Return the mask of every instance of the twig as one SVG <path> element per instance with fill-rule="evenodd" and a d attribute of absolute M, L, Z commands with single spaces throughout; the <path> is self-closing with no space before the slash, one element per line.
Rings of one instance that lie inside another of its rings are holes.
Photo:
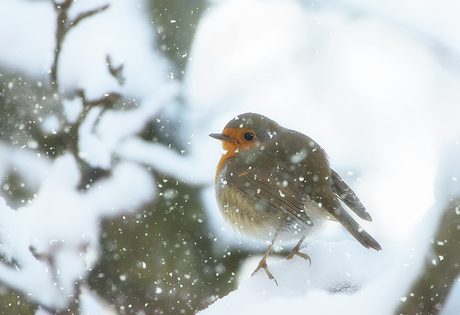
<path fill-rule="evenodd" d="M 70 23 L 70 26 L 75 26 L 82 20 L 95 14 L 103 11 L 109 7 L 109 5 L 107 4 L 97 9 L 85 12 L 86 13 L 82 13 L 75 19 Z"/>
<path fill-rule="evenodd" d="M 73 2 L 73 0 L 66 0 L 60 3 L 55 0 L 53 0 L 54 7 L 57 14 L 56 42 L 56 47 L 54 53 L 54 58 L 52 66 L 50 72 L 52 88 L 55 93 L 57 93 L 58 89 L 57 70 L 62 44 L 67 33 L 71 28 L 76 26 L 80 22 L 87 17 L 91 16 L 96 13 L 102 12 L 110 6 L 106 5 L 99 8 L 82 13 L 76 18 L 70 22 L 68 15 L 68 10 Z"/>
<path fill-rule="evenodd" d="M 107 65 L 112 76 L 117 79 L 120 85 L 122 85 L 125 81 L 124 77 L 122 76 L 123 64 L 121 64 L 117 67 L 114 67 L 112 63 L 111 58 L 108 54 L 106 57 L 106 59 Z"/>

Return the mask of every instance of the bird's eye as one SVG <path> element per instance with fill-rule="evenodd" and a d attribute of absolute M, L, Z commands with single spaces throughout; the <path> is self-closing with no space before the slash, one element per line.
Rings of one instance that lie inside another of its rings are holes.
<path fill-rule="evenodd" d="M 254 133 L 250 132 L 248 132 L 244 134 L 244 138 L 246 141 L 250 141 L 254 139 L 255 136 Z"/>

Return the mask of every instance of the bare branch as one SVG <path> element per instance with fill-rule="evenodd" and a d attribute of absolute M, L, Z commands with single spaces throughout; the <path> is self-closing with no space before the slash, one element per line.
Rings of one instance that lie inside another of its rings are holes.
<path fill-rule="evenodd" d="M 105 10 L 109 7 L 108 3 L 107 5 L 101 7 L 97 9 L 85 12 L 81 14 L 75 19 L 71 22 L 71 26 L 76 26 L 80 21 L 97 13 L 99 13 Z"/>
<path fill-rule="evenodd" d="M 50 72 L 52 88 L 55 93 L 57 93 L 58 89 L 57 70 L 62 44 L 67 33 L 71 28 L 75 26 L 81 21 L 85 18 L 93 15 L 96 13 L 101 12 L 108 8 L 109 5 L 106 5 L 94 10 L 92 10 L 82 13 L 74 20 L 69 22 L 68 14 L 68 10 L 73 2 L 73 0 L 66 0 L 62 2 L 58 2 L 57 0 L 53 0 L 53 4 L 56 12 L 57 12 L 56 42 L 54 54 L 54 58 L 52 66 Z"/>
<path fill-rule="evenodd" d="M 123 64 L 121 64 L 117 67 L 114 67 L 112 63 L 111 59 L 109 55 L 107 55 L 106 58 L 107 65 L 112 76 L 116 78 L 121 86 L 125 81 L 124 77 L 122 76 Z"/>

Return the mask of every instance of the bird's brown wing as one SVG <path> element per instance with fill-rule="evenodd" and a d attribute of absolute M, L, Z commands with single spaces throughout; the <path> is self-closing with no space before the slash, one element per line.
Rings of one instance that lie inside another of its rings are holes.
<path fill-rule="evenodd" d="M 298 171 L 294 170 L 291 164 L 285 159 L 278 156 L 271 156 L 255 150 L 246 154 L 240 153 L 229 165 L 226 178 L 227 183 L 238 189 L 248 197 L 253 198 L 254 202 L 267 207 L 276 211 L 280 210 L 290 216 L 298 219 L 304 223 L 311 226 L 313 223 L 306 212 L 305 207 L 306 203 L 311 202 L 315 202 L 310 199 L 305 182 L 300 181 Z M 245 159 L 250 160 L 254 157 L 253 161 L 244 161 Z"/>
<path fill-rule="evenodd" d="M 269 208 L 275 211 L 281 211 L 291 216 L 300 220 L 306 224 L 312 226 L 313 223 L 305 212 L 305 207 L 304 207 L 306 200 L 302 194 L 293 187 L 283 187 L 284 180 L 278 181 L 274 178 L 269 176 L 265 176 L 252 169 L 239 172 L 235 172 L 231 175 L 227 177 L 227 184 L 236 188 L 243 194 L 253 199 L 260 206 Z"/>
<path fill-rule="evenodd" d="M 311 180 L 302 181 L 298 178 L 309 176 L 304 174 L 299 177 L 299 169 L 292 169 L 292 165 L 284 159 L 269 163 L 267 155 L 260 155 L 251 163 L 243 163 L 237 157 L 234 162 L 239 163 L 237 167 L 232 167 L 230 163 L 226 178 L 227 184 L 239 189 L 241 193 L 261 204 L 276 211 L 282 211 L 288 215 L 298 219 L 311 226 L 313 223 L 307 213 L 305 207 L 309 203 L 317 204 L 320 209 L 324 209 L 324 217 L 330 216 L 330 219 L 339 221 L 364 247 L 381 250 L 381 246 L 343 209 L 338 201 L 334 198 L 334 193 L 331 188 L 330 195 L 320 195 L 321 190 L 315 191 Z M 337 176 L 332 176 L 332 185 L 340 185 L 337 174 L 333 172 Z M 349 187 L 342 181 L 342 187 Z M 266 165 L 276 165 L 267 169 Z M 321 208 L 318 202 L 324 202 Z M 305 169 L 305 165 L 298 166 Z M 241 168 L 242 164 L 247 166 Z M 242 159 L 245 155 L 240 155 Z M 325 199 L 330 199 L 329 202 Z"/>
<path fill-rule="evenodd" d="M 332 183 L 332 187 L 333 191 L 345 204 L 349 208 L 354 212 L 362 219 L 368 221 L 373 221 L 370 215 L 354 192 L 342 179 L 334 170 L 331 170 Z"/>

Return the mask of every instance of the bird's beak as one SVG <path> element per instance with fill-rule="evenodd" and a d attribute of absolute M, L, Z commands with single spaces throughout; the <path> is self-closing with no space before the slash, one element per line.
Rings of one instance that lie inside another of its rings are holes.
<path fill-rule="evenodd" d="M 233 138 L 230 137 L 224 134 L 220 133 L 213 133 L 209 135 L 209 136 L 218 140 L 224 141 L 228 142 L 233 141 Z"/>

